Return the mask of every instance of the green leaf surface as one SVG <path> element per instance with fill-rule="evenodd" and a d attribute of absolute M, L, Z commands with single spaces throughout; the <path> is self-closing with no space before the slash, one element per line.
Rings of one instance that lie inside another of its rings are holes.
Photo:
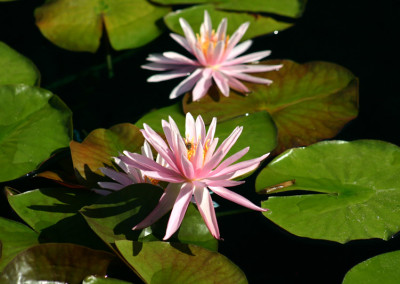
<path fill-rule="evenodd" d="M 137 240 L 139 239 L 148 241 L 159 240 L 165 235 L 166 223 L 169 214 L 150 227 L 143 230 L 133 231 L 132 228 L 145 218 L 154 209 L 158 202 L 163 191 L 160 187 L 148 184 L 135 184 L 108 195 L 98 200 L 95 204 L 82 208 L 81 212 L 92 229 L 101 238 L 113 249 L 116 240 Z M 217 242 L 210 234 L 200 214 L 194 206 L 190 205 L 185 215 L 178 233 L 174 238 L 181 242 L 201 245 L 210 249 L 217 250 Z"/>
<path fill-rule="evenodd" d="M 249 1 L 239 0 L 152 0 L 154 2 L 166 5 L 181 4 L 213 3 L 217 8 L 222 9 L 241 11 L 254 12 L 259 12 L 272 13 L 285 16 L 292 17 L 296 18 L 301 16 L 305 8 L 306 0 L 267 0 L 269 1 L 261 0 L 253 0 Z"/>
<path fill-rule="evenodd" d="M 311 192 L 307 194 L 300 194 L 289 196 L 274 196 L 263 202 L 261 207 L 271 209 L 263 213 L 267 218 L 291 233 L 304 237 L 330 240 L 342 243 L 359 239 L 379 238 L 387 240 L 400 230 L 400 181 L 398 177 L 400 170 L 400 148 L 392 144 L 375 140 L 360 140 L 355 142 L 335 141 L 322 142 L 303 148 L 291 149 L 278 156 L 265 168 L 261 171 L 256 181 L 256 190 L 262 192 L 266 188 L 292 180 L 294 184 L 279 191 L 292 191 L 299 190 Z"/>
<path fill-rule="evenodd" d="M 0 271 L 19 253 L 24 250 L 38 243 L 38 234 L 26 226 L 20 223 L 0 217 Z"/>
<path fill-rule="evenodd" d="M 30 226 L 37 232 L 40 233 L 40 242 L 67 242 L 79 244 L 95 248 L 104 248 L 103 244 L 98 238 L 90 229 L 86 222 L 78 212 L 84 206 L 90 204 L 95 200 L 99 198 L 99 195 L 82 189 L 56 188 L 44 188 L 25 192 L 21 194 L 14 195 L 9 193 L 8 200 L 14 211 Z"/>
<path fill-rule="evenodd" d="M 98 49 L 104 28 L 113 48 L 119 50 L 139 47 L 144 45 L 151 41 L 161 34 L 162 29 L 159 23 L 164 15 L 171 10 L 167 7 L 157 6 L 146 0 L 137 0 L 133 1 L 125 0 L 55 0 L 51 1 L 47 1 L 35 10 L 36 24 L 44 36 L 52 42 L 60 47 L 73 51 L 85 51 L 94 52 Z"/>
<path fill-rule="evenodd" d="M 82 284 L 127 284 L 132 282 L 128 282 L 113 278 L 108 277 L 104 277 L 88 276 L 83 280 Z"/>
<path fill-rule="evenodd" d="M 49 157 L 51 153 L 63 147 L 67 147 L 72 135 L 72 113 L 64 103 L 56 96 L 50 92 L 40 88 L 19 84 L 21 85 L 8 85 L 0 86 L 0 104 L 2 107 L 0 113 L 0 169 L 0 182 L 15 179 L 35 169 L 41 162 Z"/>
<path fill-rule="evenodd" d="M 78 179 L 83 183 L 93 187 L 97 186 L 97 182 L 101 176 L 104 176 L 98 168 L 106 166 L 112 166 L 112 158 L 117 156 L 125 150 L 132 152 L 138 152 L 143 145 L 144 139 L 139 129 L 135 126 L 129 123 L 122 123 L 111 127 L 110 129 L 98 129 L 94 130 L 86 137 L 82 143 L 71 141 L 70 146 L 73 163 Z"/>
<path fill-rule="evenodd" d="M 200 26 L 204 19 L 204 10 L 207 10 L 211 17 L 214 29 L 216 30 L 219 24 L 223 18 L 227 18 L 228 21 L 227 34 L 232 35 L 240 25 L 246 22 L 250 22 L 250 27 L 241 40 L 245 40 L 277 31 L 282 31 L 292 26 L 292 24 L 276 20 L 270 17 L 261 15 L 254 16 L 247 13 L 231 12 L 218 10 L 212 5 L 202 5 L 187 8 L 182 10 L 178 10 L 170 13 L 164 17 L 164 20 L 169 29 L 178 34 L 183 34 L 183 32 L 179 22 L 179 18 L 184 18 L 191 26 L 194 32 L 197 33 L 200 31 Z"/>
<path fill-rule="evenodd" d="M 155 284 L 160 283 L 222 283 L 231 284 L 247 283 L 247 279 L 242 271 L 228 259 L 224 256 L 218 253 L 193 245 L 182 244 L 162 242 L 147 242 L 143 243 L 124 240 L 116 241 L 117 248 L 126 260 L 138 273 L 143 278 L 145 282 Z"/>
<path fill-rule="evenodd" d="M 278 129 L 278 146 L 275 152 L 279 153 L 289 148 L 308 145 L 335 136 L 347 122 L 355 118 L 358 113 L 358 80 L 350 71 L 336 64 L 318 61 L 300 64 L 287 60 L 268 60 L 260 63 L 269 65 L 283 64 L 282 68 L 278 71 L 262 73 L 257 73 L 256 76 L 270 79 L 274 82 L 269 86 L 261 84 L 254 84 L 246 83 L 251 92 L 247 97 L 232 91 L 229 97 L 220 96 L 216 97 L 208 96 L 203 97 L 199 102 L 192 102 L 189 94 L 185 95 L 183 106 L 185 112 L 190 112 L 194 115 L 202 114 L 206 122 L 210 122 L 212 117 L 216 116 L 222 121 L 248 113 L 258 112 L 264 110 L 270 114 Z"/>
<path fill-rule="evenodd" d="M 227 155 L 227 157 L 236 152 L 241 150 L 246 147 L 250 146 L 250 151 L 240 160 L 247 160 L 258 157 L 273 150 L 276 146 L 276 128 L 271 118 L 267 112 L 261 110 L 261 112 L 244 115 L 240 115 L 236 117 L 231 117 L 224 121 L 216 123 L 217 125 L 215 137 L 219 137 L 220 143 L 231 134 L 236 126 L 243 126 L 243 131 L 240 137 Z M 144 122 L 149 125 L 156 131 L 163 133 L 161 125 L 161 119 L 168 120 L 168 116 L 172 117 L 178 126 L 182 134 L 184 135 L 185 127 L 185 116 L 182 111 L 180 103 L 179 103 L 151 112 L 141 118 L 136 124 L 138 127 L 142 127 Z M 206 113 L 196 113 L 196 115 L 201 114 L 203 118 L 207 118 L 210 123 L 211 117 Z"/>
<path fill-rule="evenodd" d="M 33 62 L 16 51 L 3 42 L 0 41 L 0 66 L 3 66 L 0 69 L 0 85 L 11 84 L 16 84 L 23 83 L 29 85 L 39 85 L 40 78 L 40 74 Z"/>
<path fill-rule="evenodd" d="M 400 251 L 392 251 L 394 252 L 385 253 L 371 258 L 353 267 L 346 275 L 342 283 L 345 284 L 356 284 L 360 283 L 367 284 L 395 284 L 400 283 Z"/>
<path fill-rule="evenodd" d="M 88 248 L 72 244 L 43 244 L 34 246 L 18 254 L 4 269 L 0 277 L 0 283 L 81 283 L 87 276 L 94 275 L 106 275 L 107 268 L 114 256 L 106 252 L 93 250 Z"/>

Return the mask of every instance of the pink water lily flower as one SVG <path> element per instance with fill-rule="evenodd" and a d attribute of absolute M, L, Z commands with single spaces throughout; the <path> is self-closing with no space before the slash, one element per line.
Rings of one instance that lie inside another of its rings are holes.
<path fill-rule="evenodd" d="M 148 82 L 157 82 L 182 77 L 188 77 L 174 88 L 170 95 L 170 99 L 173 99 L 184 93 L 190 91 L 193 87 L 192 98 L 195 102 L 204 96 L 214 81 L 221 92 L 225 96 L 229 96 L 229 90 L 231 88 L 242 93 L 248 93 L 249 89 L 242 83 L 239 80 L 263 84 L 272 84 L 271 80 L 263 78 L 252 76 L 246 73 L 264 72 L 281 69 L 282 65 L 260 65 L 256 64 L 250 65 L 245 64 L 255 62 L 271 54 L 269 50 L 257 52 L 238 57 L 248 49 L 252 43 L 250 39 L 237 45 L 245 33 L 249 26 L 249 22 L 242 24 L 230 38 L 226 35 L 227 23 L 226 17 L 220 23 L 216 33 L 212 28 L 211 18 L 206 10 L 204 13 L 204 21 L 201 26 L 200 33 L 195 35 L 190 25 L 182 18 L 179 19 L 185 37 L 175 34 L 171 34 L 171 37 L 195 57 L 195 59 L 191 59 L 175 52 L 165 52 L 162 54 L 150 54 L 147 59 L 150 63 L 141 67 L 146 69 L 158 71 L 169 71 L 164 73 L 152 76 L 148 80 Z"/>
<path fill-rule="evenodd" d="M 163 119 L 162 124 L 167 143 L 151 128 L 145 123 L 142 132 L 145 138 L 154 148 L 164 160 L 167 165 L 161 165 L 145 155 L 124 151 L 125 156 L 119 158 L 127 165 L 140 169 L 143 174 L 155 180 L 169 182 L 155 209 L 141 222 L 132 229 L 139 229 L 148 227 L 172 209 L 164 239 L 170 238 L 179 228 L 192 196 L 209 230 L 214 237 L 219 239 L 220 235 L 214 209 L 209 190 L 224 198 L 251 209 L 259 211 L 266 211 L 267 209 L 260 208 L 238 194 L 225 188 L 245 183 L 242 181 L 232 180 L 238 177 L 256 169 L 262 160 L 266 158 L 268 154 L 246 161 L 235 163 L 249 151 L 249 147 L 245 148 L 229 157 L 224 159 L 226 155 L 238 139 L 242 131 L 242 127 L 236 127 L 228 138 L 226 138 L 217 148 L 218 138 L 214 137 L 216 126 L 216 118 L 213 119 L 207 133 L 202 119 L 199 115 L 195 121 L 190 112 L 186 116 L 186 137 L 182 138 L 175 121 L 170 116 L 168 122 Z"/>

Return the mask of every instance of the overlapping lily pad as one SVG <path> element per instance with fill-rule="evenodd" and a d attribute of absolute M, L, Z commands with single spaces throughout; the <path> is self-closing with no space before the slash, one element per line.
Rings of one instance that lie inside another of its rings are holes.
<path fill-rule="evenodd" d="M 0 85 L 9 84 L 16 84 L 23 83 L 29 85 L 39 85 L 40 78 L 40 74 L 38 70 L 32 61 L 20 54 L 6 44 L 0 41 L 0 66 L 3 66 L 0 69 Z M 7 68 L 3 67 L 7 66 Z"/>
<path fill-rule="evenodd" d="M 250 114 L 241 114 L 236 117 L 230 117 L 224 121 L 218 120 L 215 137 L 219 137 L 220 141 L 221 142 L 230 135 L 236 126 L 243 126 L 243 131 L 240 137 L 228 154 L 228 156 L 250 145 L 250 150 L 242 159 L 246 160 L 258 157 L 273 150 L 276 146 L 276 128 L 270 116 L 264 111 Z M 182 111 L 180 103 L 179 103 L 159 109 L 148 114 L 135 123 L 138 127 L 142 127 L 143 123 L 147 123 L 149 125 L 156 131 L 163 133 L 161 125 L 161 119 L 168 120 L 168 116 L 171 116 L 177 124 L 182 134 L 184 135 L 185 127 L 185 116 Z M 196 114 L 201 114 L 203 118 L 207 118 L 209 123 L 211 121 L 211 117 L 206 113 L 201 113 L 197 112 Z"/>
<path fill-rule="evenodd" d="M 139 230 L 133 232 L 132 228 L 145 218 L 156 206 L 163 191 L 160 187 L 149 184 L 134 184 L 100 199 L 95 204 L 82 208 L 81 212 L 94 232 L 113 248 L 116 240 L 160 240 L 165 234 L 166 222 L 159 221 L 152 226 L 148 228 L 143 232 Z M 177 239 L 182 242 L 198 244 L 213 250 L 217 250 L 217 241 L 212 237 L 198 211 L 191 204 L 187 212 L 177 235 Z"/>
<path fill-rule="evenodd" d="M 275 14 L 291 17 L 300 17 L 304 11 L 306 0 L 268 0 L 270 1 L 260 0 L 245 1 L 241 0 L 153 0 L 154 2 L 166 5 L 167 4 L 171 5 L 176 4 L 188 4 L 209 3 L 213 3 L 217 8 L 222 9 L 241 11 L 274 13 Z"/>
<path fill-rule="evenodd" d="M 169 12 L 171 8 L 154 5 L 150 1 L 144 0 L 127 1 L 125 0 L 91 0 L 87 1 L 75 0 L 56 0 L 47 2 L 35 10 L 36 23 L 43 35 L 55 44 L 63 48 L 74 51 L 85 51 L 94 52 L 98 49 L 103 32 L 106 31 L 112 47 L 117 50 L 133 48 L 139 47 L 146 44 L 160 35 L 162 31 L 162 27 L 159 22 L 165 14 Z"/>
<path fill-rule="evenodd" d="M 231 92 L 229 97 L 219 96 L 218 98 L 206 96 L 198 102 L 191 102 L 190 94 L 186 94 L 184 100 L 184 111 L 194 114 L 202 114 L 206 121 L 210 121 L 213 116 L 217 116 L 221 121 L 248 113 L 252 113 L 264 110 L 269 112 L 278 129 L 278 146 L 275 151 L 279 153 L 286 149 L 298 146 L 305 146 L 335 136 L 345 124 L 356 117 L 358 113 L 358 80 L 349 70 L 336 64 L 325 62 L 312 62 L 300 64 L 287 60 L 268 60 L 260 64 L 283 64 L 282 70 L 277 71 L 260 73 L 256 76 L 270 79 L 274 81 L 270 86 L 259 84 L 247 84 L 252 92 L 247 96 Z"/>
<path fill-rule="evenodd" d="M 200 5 L 172 12 L 165 16 L 164 20 L 169 29 L 178 34 L 183 34 L 183 32 L 179 22 L 179 18 L 183 18 L 188 21 L 194 31 L 197 32 L 200 30 L 200 26 L 204 19 L 204 10 L 207 10 L 212 20 L 214 28 L 216 29 L 223 18 L 227 18 L 228 20 L 227 34 L 232 35 L 239 26 L 245 22 L 250 22 L 250 27 L 242 39 L 243 40 L 254 38 L 254 37 L 271 33 L 275 31 L 282 31 L 292 26 L 292 24 L 290 23 L 279 21 L 267 16 L 261 15 L 254 16 L 247 13 L 231 12 L 219 10 L 212 5 Z M 246 3 L 251 1 L 242 1 Z"/>
<path fill-rule="evenodd" d="M 82 189 L 56 188 L 44 188 L 25 192 L 25 193 L 14 195 L 8 190 L 8 201 L 15 212 L 30 226 L 37 232 L 40 233 L 40 238 L 41 242 L 66 242 L 79 244 L 94 248 L 104 248 L 105 246 L 101 241 L 90 229 L 86 222 L 78 212 L 84 206 L 90 204 L 100 197 L 99 195 Z"/>
<path fill-rule="evenodd" d="M 26 226 L 20 223 L 0 217 L 0 271 L 19 253 L 24 250 L 38 243 L 38 234 Z"/>
<path fill-rule="evenodd" d="M 385 253 L 371 258 L 353 267 L 346 275 L 342 283 L 345 284 L 356 284 L 360 283 L 369 284 L 379 284 L 383 283 L 388 284 L 395 284 L 400 282 L 400 272 L 398 268 L 400 267 L 400 251 L 395 251 L 393 252 Z"/>
<path fill-rule="evenodd" d="M 50 92 L 40 88 L 20 84 L 18 85 L 8 85 L 0 86 L 0 105 L 5 106 L 0 113 L 0 169 L 0 182 L 15 179 L 35 169 L 41 162 L 49 157 L 51 153 L 63 147 L 67 147 L 72 135 L 72 113 L 64 103 L 56 96 Z"/>
<path fill-rule="evenodd" d="M 117 248 L 126 260 L 144 280 L 147 283 L 222 283 L 231 284 L 247 283 L 247 279 L 242 271 L 228 259 L 222 255 L 197 246 L 192 245 L 160 242 L 147 242 L 143 243 L 124 240 L 116 241 Z"/>
<path fill-rule="evenodd" d="M 292 192 L 298 190 L 306 191 L 310 193 L 287 196 L 272 196 L 262 203 L 262 207 L 271 209 L 263 213 L 266 217 L 291 233 L 304 237 L 330 240 L 343 243 L 353 240 L 375 238 L 388 239 L 400 230 L 400 182 L 398 173 L 400 172 L 400 148 L 392 144 L 380 141 L 370 140 L 361 140 L 353 142 L 335 141 L 322 142 L 303 148 L 292 149 L 280 155 L 261 171 L 256 181 L 256 190 L 263 193 L 266 189 Z M 280 188 L 287 181 L 292 186 Z"/>
<path fill-rule="evenodd" d="M 103 176 L 99 168 L 107 165 L 112 167 L 112 158 L 117 156 L 125 150 L 132 152 L 138 152 L 143 145 L 144 139 L 139 129 L 134 125 L 127 123 L 122 123 L 114 126 L 109 129 L 96 129 L 89 134 L 82 143 L 71 141 L 70 146 L 73 164 L 79 179 L 84 183 L 94 186 L 97 186 L 98 176 Z"/>
<path fill-rule="evenodd" d="M 0 277 L 1 283 L 59 283 L 81 283 L 87 276 L 94 275 L 106 275 L 107 268 L 114 256 L 106 252 L 93 250 L 88 248 L 72 244 L 54 244 L 43 244 L 34 246 L 18 254 L 4 269 Z"/>

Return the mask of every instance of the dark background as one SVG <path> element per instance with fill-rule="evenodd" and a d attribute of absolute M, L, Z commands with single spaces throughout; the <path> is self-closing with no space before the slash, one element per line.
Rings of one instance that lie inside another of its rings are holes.
<path fill-rule="evenodd" d="M 400 95 L 396 87 L 399 77 L 396 38 L 399 38 L 398 25 L 400 2 L 396 0 L 370 1 L 352 0 L 309 0 L 303 17 L 295 21 L 295 26 L 276 35 L 256 38 L 250 51 L 272 49 L 271 58 L 287 58 L 301 63 L 309 61 L 319 60 L 337 63 L 349 69 L 360 79 L 360 110 L 359 117 L 347 125 L 335 139 L 353 140 L 358 139 L 378 139 L 400 145 Z M 165 34 L 144 48 L 119 52 L 110 50 L 104 42 L 96 54 L 71 52 L 57 47 L 44 38 L 34 23 L 33 10 L 44 1 L 32 0 L 0 3 L 0 39 L 33 61 L 42 74 L 41 86 L 60 96 L 74 113 L 74 127 L 82 137 L 95 128 L 107 128 L 117 123 L 134 122 L 147 112 L 177 102 L 168 100 L 168 94 L 179 81 L 175 81 L 152 84 L 146 83 L 146 78 L 153 73 L 140 68 L 148 54 L 169 50 L 184 51 Z M 388 241 L 374 240 L 351 242 L 345 245 L 324 241 L 309 240 L 291 235 L 270 222 L 260 214 L 252 212 L 218 218 L 221 234 L 225 240 L 220 245 L 220 252 L 242 268 L 251 283 L 340 283 L 348 270 L 356 264 L 372 256 L 400 248 L 400 240 L 396 237 Z M 253 193 L 252 186 L 254 180 L 250 179 L 247 184 L 245 196 L 256 202 L 264 198 Z M 112 55 L 114 76 L 110 79 L 105 63 L 107 53 Z M 239 207 L 216 198 L 221 205 L 219 212 Z"/>

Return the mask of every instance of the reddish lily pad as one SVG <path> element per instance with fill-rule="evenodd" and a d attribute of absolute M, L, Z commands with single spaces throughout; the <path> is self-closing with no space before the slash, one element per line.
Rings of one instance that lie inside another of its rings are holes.
<path fill-rule="evenodd" d="M 112 167 L 112 158 L 117 156 L 125 150 L 132 152 L 138 152 L 143 145 L 144 139 L 139 129 L 134 125 L 127 123 L 118 124 L 108 129 L 97 129 L 93 131 L 86 137 L 82 143 L 71 141 L 70 146 L 73 163 L 78 179 L 82 182 L 88 185 L 97 186 L 97 182 L 100 176 L 104 176 L 99 169 L 101 167 L 108 166 Z"/>
<path fill-rule="evenodd" d="M 146 0 L 125 1 L 127 0 L 90 0 L 86 1 L 76 0 L 54 0 L 52 1 L 47 1 L 41 6 L 35 10 L 36 23 L 43 35 L 55 44 L 63 48 L 74 51 L 84 51 L 95 52 L 99 46 L 103 31 L 103 25 L 113 49 L 119 50 L 139 47 L 146 44 L 154 39 L 161 34 L 162 30 L 158 23 L 166 13 L 170 11 L 169 7 L 157 6 Z"/>
<path fill-rule="evenodd" d="M 124 240 L 116 241 L 118 249 L 125 259 L 142 278 L 147 283 L 222 283 L 231 284 L 248 283 L 244 274 L 239 268 L 223 255 L 194 245 L 181 244 L 162 242 L 147 242 L 143 243 Z"/>
<path fill-rule="evenodd" d="M 206 122 L 211 121 L 212 117 L 216 116 L 222 121 L 248 113 L 252 113 L 264 110 L 269 112 L 278 129 L 278 146 L 274 151 L 279 153 L 289 148 L 308 145 L 318 141 L 334 137 L 342 128 L 345 124 L 356 117 L 358 113 L 358 80 L 349 70 L 336 64 L 325 62 L 312 62 L 300 64 L 287 60 L 269 60 L 260 64 L 284 64 L 281 70 L 272 72 L 260 73 L 257 76 L 274 80 L 270 86 L 259 84 L 246 84 L 252 92 L 247 97 L 232 91 L 229 97 L 220 96 L 216 97 L 208 96 L 203 97 L 199 102 L 191 102 L 189 93 L 185 95 L 183 104 L 185 112 L 190 112 L 194 115 L 202 114 Z"/>
<path fill-rule="evenodd" d="M 0 283 L 69 283 L 81 283 L 87 276 L 94 275 L 106 275 L 107 269 L 114 256 L 112 254 L 102 251 L 93 250 L 85 247 L 72 244 L 43 244 L 34 246 L 18 254 L 4 269 L 0 277 Z"/>

